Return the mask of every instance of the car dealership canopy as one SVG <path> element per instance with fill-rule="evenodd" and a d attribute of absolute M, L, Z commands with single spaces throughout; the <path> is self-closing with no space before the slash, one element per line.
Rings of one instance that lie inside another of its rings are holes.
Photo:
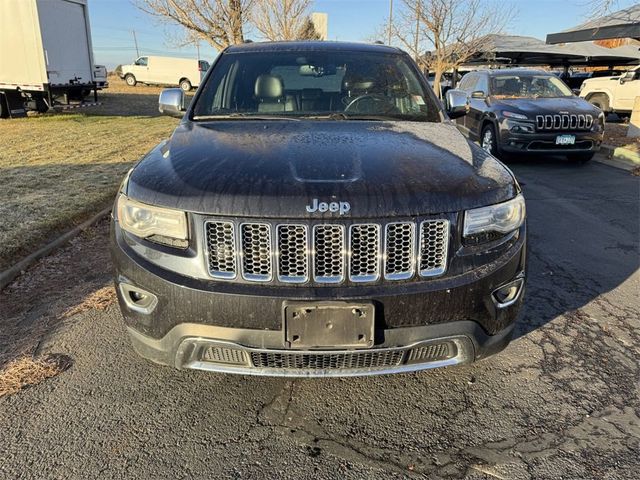
<path fill-rule="evenodd" d="M 627 9 L 622 10 L 600 18 L 595 19 L 559 33 L 548 34 L 546 40 L 546 44 L 553 44 L 623 38 L 632 38 L 640 40 L 640 3 Z"/>
<path fill-rule="evenodd" d="M 640 63 L 640 50 L 637 46 L 629 45 L 611 49 L 599 46 L 591 42 L 583 42 L 560 45 L 547 45 L 542 40 L 532 37 L 493 34 L 487 36 L 481 43 L 483 48 L 472 55 L 465 65 L 496 64 L 533 66 L 537 65 L 554 66 L 612 66 L 635 65 Z"/>

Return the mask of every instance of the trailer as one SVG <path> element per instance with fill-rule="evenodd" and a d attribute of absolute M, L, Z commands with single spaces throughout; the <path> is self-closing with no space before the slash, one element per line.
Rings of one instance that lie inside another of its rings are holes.
<path fill-rule="evenodd" d="M 97 88 L 104 88 L 106 79 L 96 78 L 97 72 L 94 63 L 87 0 L 1 0 L 0 5 L 0 118 L 25 116 L 27 108 L 45 112 L 61 101 L 68 104 L 70 100 L 82 100 L 93 91 L 97 101 Z"/>

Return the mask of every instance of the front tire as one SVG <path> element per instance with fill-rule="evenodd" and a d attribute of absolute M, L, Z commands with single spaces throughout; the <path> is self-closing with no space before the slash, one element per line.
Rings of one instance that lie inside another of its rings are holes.
<path fill-rule="evenodd" d="M 492 124 L 488 124 L 483 127 L 480 138 L 480 144 L 482 149 L 494 156 L 498 158 L 499 152 L 497 141 L 497 137 L 495 129 Z"/>
<path fill-rule="evenodd" d="M 184 79 L 180 81 L 179 86 L 184 92 L 187 92 L 191 91 L 192 87 L 192 86 L 191 82 L 188 79 Z"/>
<path fill-rule="evenodd" d="M 132 87 L 136 86 L 137 82 L 137 81 L 134 75 L 132 74 L 126 74 L 124 78 L 125 81 L 128 86 Z"/>
<path fill-rule="evenodd" d="M 568 154 L 567 157 L 568 160 L 574 162 L 582 164 L 584 164 L 590 161 L 594 157 L 595 153 L 596 152 L 590 152 L 586 153 L 580 153 Z"/>
<path fill-rule="evenodd" d="M 596 94 L 591 96 L 588 101 L 595 106 L 601 109 L 605 114 L 609 113 L 610 109 L 609 100 L 608 96 L 604 94 Z"/>
<path fill-rule="evenodd" d="M 0 93 L 0 119 L 8 118 L 9 117 L 8 108 L 6 104 L 6 98 L 4 94 Z"/>

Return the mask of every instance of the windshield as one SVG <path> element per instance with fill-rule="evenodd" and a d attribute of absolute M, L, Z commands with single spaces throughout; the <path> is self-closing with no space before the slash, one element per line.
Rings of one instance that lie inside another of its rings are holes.
<path fill-rule="evenodd" d="M 491 82 L 490 91 L 492 96 L 502 98 L 536 98 L 567 97 L 573 95 L 571 89 L 557 77 L 549 75 L 504 75 L 492 77 Z"/>
<path fill-rule="evenodd" d="M 441 121 L 436 102 L 428 94 L 411 64 L 403 55 L 365 52 L 319 52 L 291 51 L 287 52 L 255 52 L 223 54 L 216 64 L 193 109 L 193 120 L 205 120 L 234 117 L 240 118 L 256 116 L 275 119 L 290 118 L 318 118 L 347 119 L 351 118 L 372 119 L 393 119 L 434 122 Z"/>

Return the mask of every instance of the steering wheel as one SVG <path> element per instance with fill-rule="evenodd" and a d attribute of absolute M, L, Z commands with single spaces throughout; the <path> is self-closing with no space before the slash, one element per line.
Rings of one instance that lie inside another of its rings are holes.
<path fill-rule="evenodd" d="M 399 109 L 389 101 L 388 97 L 380 94 L 364 94 L 357 97 L 347 104 L 344 110 L 345 113 L 350 112 L 354 113 L 375 114 L 380 114 L 401 113 Z"/>

